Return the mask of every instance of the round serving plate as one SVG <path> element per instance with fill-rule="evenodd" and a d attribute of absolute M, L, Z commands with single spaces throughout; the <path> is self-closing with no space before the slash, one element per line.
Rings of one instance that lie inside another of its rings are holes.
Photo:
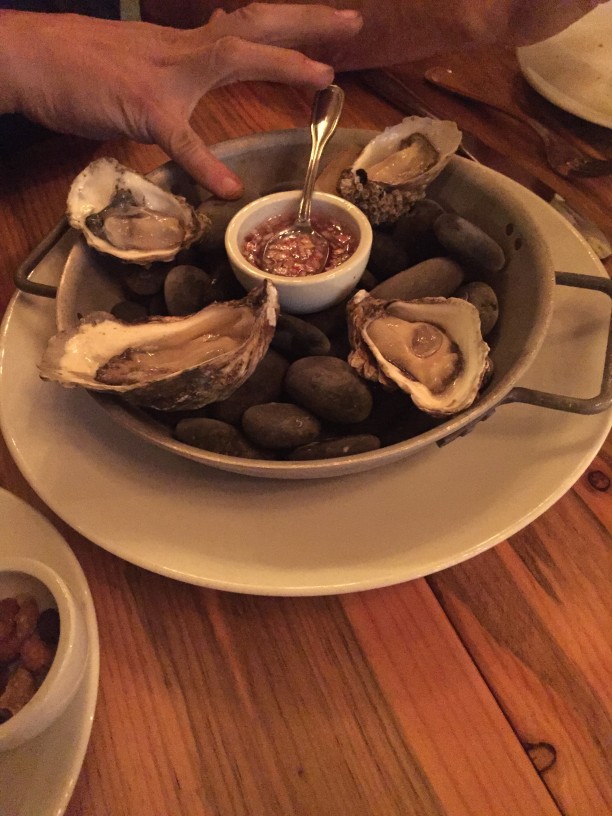
<path fill-rule="evenodd" d="M 583 416 L 525 405 L 503 406 L 473 433 L 440 449 L 432 445 L 410 458 L 367 472 L 337 478 L 295 482 L 250 478 L 210 468 L 148 444 L 118 425 L 85 393 L 41 381 L 36 369 L 47 340 L 56 328 L 53 302 L 21 293 L 14 297 L 4 318 L 0 340 L 0 424 L 10 452 L 28 482 L 54 512 L 90 540 L 127 561 L 169 577 L 216 589 L 271 595 L 323 595 L 362 590 L 403 582 L 446 568 L 486 550 L 538 517 L 567 491 L 597 453 L 611 426 L 612 412 Z M 518 385 L 587 397 L 596 393 L 601 383 L 603 354 L 608 336 L 610 308 L 608 298 L 597 292 L 558 286 L 554 291 L 554 310 L 550 327 L 539 354 Z M 558 269 L 607 278 L 601 263 L 575 229 L 542 200 L 523 189 L 523 202 L 542 228 Z M 34 272 L 35 279 L 57 282 L 47 263 Z"/>
<path fill-rule="evenodd" d="M 474 162 L 455 156 L 428 192 L 448 210 L 457 212 L 480 226 L 503 247 L 508 262 L 502 271 L 488 278 L 500 301 L 500 320 L 489 338 L 494 369 L 492 381 L 472 407 L 411 439 L 364 454 L 305 462 L 242 459 L 199 449 L 176 440 L 170 428 L 139 409 L 107 395 L 94 395 L 113 420 L 148 442 L 205 465 L 245 475 L 284 479 L 311 479 L 357 473 L 399 461 L 460 432 L 488 414 L 498 405 L 530 366 L 545 335 L 551 312 L 554 270 L 549 250 L 537 220 L 524 205 L 521 186 L 501 175 Z M 283 188 L 295 188 L 304 172 L 310 148 L 309 131 L 292 129 L 232 140 L 215 146 L 214 153 L 245 180 L 246 200 Z M 57 301 L 58 325 L 62 330 L 76 324 L 79 315 L 111 308 L 121 297 L 119 286 L 112 276 L 113 259 L 104 258 L 78 240 L 69 254 L 60 283 Z M 150 176 L 158 184 L 197 203 L 203 195 L 174 163 L 167 163 Z M 326 149 L 326 162 L 335 163 L 342 154 L 360 149 L 377 134 L 371 131 L 340 129 Z"/>
<path fill-rule="evenodd" d="M 517 49 L 517 58 L 524 77 L 535 90 L 553 104 L 585 120 L 612 129 L 612 1 L 602 4 L 560 33 L 541 42 Z"/>

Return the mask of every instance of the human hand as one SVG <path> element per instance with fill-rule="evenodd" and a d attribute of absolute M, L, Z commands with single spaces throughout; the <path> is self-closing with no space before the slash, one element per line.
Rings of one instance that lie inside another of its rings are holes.
<path fill-rule="evenodd" d="M 126 136 L 142 143 L 157 143 L 200 184 L 221 197 L 237 197 L 242 193 L 242 182 L 211 153 L 190 125 L 191 113 L 208 90 L 241 80 L 264 80 L 321 88 L 333 81 L 333 68 L 308 58 L 302 51 L 315 50 L 322 43 L 333 46 L 357 33 L 362 25 L 360 15 L 341 14 L 326 6 L 289 5 L 281 7 L 254 3 L 230 14 L 216 12 L 206 26 L 185 31 L 137 22 L 106 21 L 77 15 L 6 12 L 0 20 L 0 27 L 6 30 L 6 48 L 0 58 L 1 111 L 17 111 L 56 131 L 100 139 Z"/>

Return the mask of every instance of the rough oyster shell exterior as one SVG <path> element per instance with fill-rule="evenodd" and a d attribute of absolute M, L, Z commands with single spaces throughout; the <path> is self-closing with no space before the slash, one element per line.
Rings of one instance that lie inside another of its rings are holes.
<path fill-rule="evenodd" d="M 66 210 L 68 220 L 71 226 L 81 231 L 87 243 L 96 250 L 134 264 L 148 265 L 156 261 L 172 261 L 179 251 L 188 247 L 201 238 L 204 232 L 210 225 L 210 219 L 201 211 L 193 209 L 184 197 L 172 194 L 112 158 L 105 157 L 96 160 L 87 166 L 74 180 L 68 193 Z M 156 213 L 177 223 L 177 240 L 146 248 L 114 245 L 104 233 L 104 227 L 93 228 L 92 217 L 105 212 L 119 197 L 128 195 L 134 206 L 144 213 Z"/>
<path fill-rule="evenodd" d="M 390 388 L 399 388 L 409 395 L 418 408 L 435 416 L 449 416 L 466 409 L 475 401 L 484 378 L 490 369 L 489 346 L 482 340 L 478 310 L 466 301 L 458 298 L 424 298 L 410 301 L 377 299 L 360 289 L 347 305 L 349 336 L 352 349 L 348 359 L 351 366 L 364 378 Z M 380 318 L 390 318 L 411 323 L 429 323 L 446 335 L 460 355 L 460 364 L 456 376 L 441 391 L 434 393 L 407 370 L 391 361 L 383 354 L 370 333 L 371 325 Z"/>
<path fill-rule="evenodd" d="M 56 381 L 67 387 L 81 386 L 91 390 L 120 396 L 131 403 L 164 411 L 199 408 L 216 401 L 225 399 L 249 377 L 266 352 L 274 333 L 279 306 L 276 288 L 267 281 L 242 299 L 215 303 L 188 317 L 154 317 L 136 324 L 125 323 L 104 312 L 96 312 L 81 320 L 78 325 L 51 338 L 39 366 L 41 379 Z M 182 349 L 195 340 L 200 358 L 191 357 L 188 364 L 172 367 L 167 358 L 159 364 L 152 358 L 125 375 L 122 381 L 109 383 L 100 379 L 99 372 L 113 362 L 132 358 L 135 352 L 147 354 L 167 349 L 181 357 Z M 230 337 L 233 347 L 228 350 L 221 348 L 213 353 L 205 348 L 209 338 L 214 342 L 217 337 Z M 243 322 L 234 342 L 231 336 L 233 317 Z"/>
<path fill-rule="evenodd" d="M 338 193 L 361 209 L 374 225 L 394 222 L 403 213 L 409 210 L 415 202 L 425 197 L 426 189 L 444 168 L 461 143 L 461 133 L 454 122 L 413 116 L 404 118 L 401 123 L 387 128 L 367 144 L 351 167 L 342 171 L 338 184 Z M 437 158 L 433 164 L 417 171 L 411 178 L 393 183 L 373 180 L 368 177 L 368 169 L 399 152 L 406 141 L 417 134 L 437 152 Z"/>

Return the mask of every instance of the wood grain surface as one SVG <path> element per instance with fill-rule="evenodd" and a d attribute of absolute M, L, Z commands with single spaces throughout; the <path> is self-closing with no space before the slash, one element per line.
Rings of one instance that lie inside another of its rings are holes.
<path fill-rule="evenodd" d="M 589 155 L 601 158 L 612 158 L 612 130 L 579 119 L 554 106 L 534 91 L 523 79 L 513 50 L 496 47 L 477 50 L 470 54 L 446 54 L 427 60 L 396 66 L 386 71 L 366 72 L 363 79 L 384 91 L 393 80 L 405 85 L 410 93 L 436 114 L 456 121 L 461 129 L 474 134 L 492 151 L 485 162 L 538 192 L 537 180 L 551 187 L 579 211 L 592 218 L 608 236 L 612 230 L 612 184 L 609 177 L 596 179 L 574 177 L 570 180 L 560 177 L 547 164 L 541 139 L 532 129 L 500 112 L 474 102 L 464 100 L 432 85 L 423 77 L 427 68 L 437 66 L 452 68 L 469 88 L 481 89 L 511 110 L 522 111 Z"/>
<path fill-rule="evenodd" d="M 67 816 L 496 816 L 606 816 L 612 809 L 609 767 L 611 723 L 610 597 L 611 453 L 609 441 L 575 486 L 547 512 L 509 540 L 467 562 L 421 580 L 364 593 L 324 598 L 273 598 L 233 595 L 179 583 L 128 564 L 89 542 L 54 515 L 30 489 L 2 444 L 0 451 L 1 484 L 42 511 L 67 539 L 84 569 L 94 597 L 100 631 L 101 665 L 99 698 L 89 747 Z M 12 156 L 0 166 L 0 303 L 4 309 L 13 291 L 12 271 L 61 217 L 70 180 L 95 156 L 111 155 L 143 172 L 167 160 L 158 148 L 117 141 L 99 144 L 58 136 Z M 493 114 L 424 86 L 422 64 L 398 67 L 396 75 L 439 114 L 453 118 L 529 174 L 539 177 L 591 214 L 612 238 L 610 178 L 568 182 L 549 173 L 532 133 Z M 255 132 L 308 125 L 311 97 L 307 92 L 258 83 L 213 91 L 197 108 L 193 124 L 209 143 Z M 503 93 L 518 88 L 531 113 L 605 156 L 611 134 L 554 109 L 525 87 L 509 55 L 496 61 L 476 53 L 461 63 Z M 379 129 L 399 121 L 400 110 L 371 91 L 362 76 L 340 77 L 347 94 L 342 126 Z M 457 55 L 428 63 L 451 64 Z"/>

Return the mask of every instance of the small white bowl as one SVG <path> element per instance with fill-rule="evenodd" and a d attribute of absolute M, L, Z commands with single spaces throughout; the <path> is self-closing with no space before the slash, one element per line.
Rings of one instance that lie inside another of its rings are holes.
<path fill-rule="evenodd" d="M 272 274 L 259 269 L 248 261 L 241 252 L 245 238 L 255 229 L 271 218 L 277 216 L 296 217 L 301 191 L 297 190 L 271 194 L 249 203 L 234 216 L 228 225 L 225 236 L 225 246 L 230 263 L 236 276 L 245 289 L 249 290 L 267 280 L 273 282 L 277 289 L 282 310 L 294 314 L 314 313 L 341 301 L 354 289 L 362 276 L 369 258 L 372 242 L 372 228 L 367 218 L 356 206 L 341 198 L 327 193 L 315 192 L 312 205 L 312 214 L 338 220 L 358 237 L 358 245 L 352 256 L 342 264 L 325 272 L 303 277 L 288 277 Z"/>
<path fill-rule="evenodd" d="M 80 606 L 63 580 L 54 570 L 38 560 L 24 557 L 0 558 L 0 598 L 14 597 L 21 593 L 30 594 L 37 600 L 40 612 L 49 607 L 57 608 L 60 621 L 60 636 L 53 662 L 40 687 L 22 709 L 0 726 L 0 751 L 12 749 L 33 738 L 50 726 L 64 711 L 76 692 L 85 670 L 88 648 L 85 618 Z"/>

